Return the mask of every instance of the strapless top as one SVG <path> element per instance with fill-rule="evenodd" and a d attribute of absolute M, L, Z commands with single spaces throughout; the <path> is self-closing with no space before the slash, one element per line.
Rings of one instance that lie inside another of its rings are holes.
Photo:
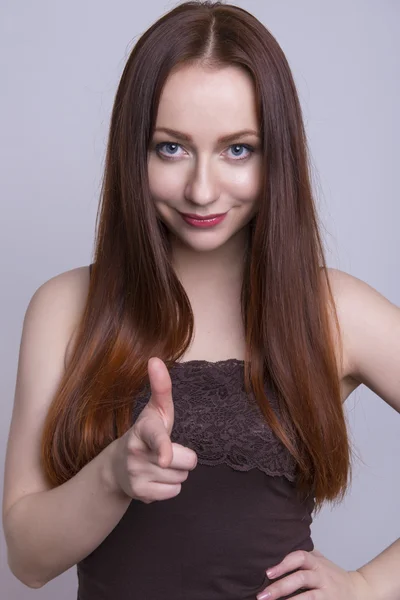
<path fill-rule="evenodd" d="M 299 549 L 311 551 L 314 547 L 310 534 L 314 501 L 312 495 L 301 502 L 295 490 L 296 466 L 294 459 L 267 424 L 254 398 L 246 393 L 244 386 L 244 361 L 233 358 L 216 362 L 198 360 L 176 363 L 169 369 L 172 383 L 175 415 L 171 440 L 194 450 L 198 457 L 198 464 L 182 484 L 181 492 L 173 498 L 148 504 L 133 499 L 120 521 L 103 542 L 77 565 L 78 600 L 254 600 L 256 595 L 270 583 L 266 573 L 266 569 L 278 563 L 288 554 Z M 133 424 L 151 395 L 147 384 L 136 397 L 132 417 Z M 271 406 L 279 417 L 279 406 L 266 381 L 265 390 Z M 303 589 L 285 598 L 290 598 L 302 593 Z"/>

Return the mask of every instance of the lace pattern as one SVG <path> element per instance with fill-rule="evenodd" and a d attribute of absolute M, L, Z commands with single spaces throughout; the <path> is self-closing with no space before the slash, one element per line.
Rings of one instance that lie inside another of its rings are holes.
<path fill-rule="evenodd" d="M 256 468 L 271 476 L 285 476 L 290 482 L 295 480 L 296 464 L 290 453 L 275 435 L 265 420 L 254 398 L 248 396 L 244 388 L 244 362 L 238 359 L 231 359 L 215 362 L 198 360 L 176 363 L 170 368 L 173 392 L 175 416 L 171 440 L 194 450 L 198 457 L 198 463 L 211 466 L 224 463 L 236 470 L 247 471 Z M 133 413 L 133 423 L 147 403 L 150 396 L 148 383 L 137 397 Z M 272 407 L 279 418 L 279 408 L 276 400 L 267 386 L 265 386 L 266 393 Z"/>

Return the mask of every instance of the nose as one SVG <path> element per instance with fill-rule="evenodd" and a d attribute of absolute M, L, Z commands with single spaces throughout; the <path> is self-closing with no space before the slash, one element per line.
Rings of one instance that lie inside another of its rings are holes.
<path fill-rule="evenodd" d="M 217 175 L 215 171 L 215 166 L 211 164 L 210 160 L 204 159 L 203 161 L 199 160 L 196 166 L 195 164 L 189 174 L 188 181 L 185 190 L 185 196 L 188 201 L 189 202 L 198 206 L 206 206 L 211 205 L 217 201 L 220 195 L 218 179 Z"/>

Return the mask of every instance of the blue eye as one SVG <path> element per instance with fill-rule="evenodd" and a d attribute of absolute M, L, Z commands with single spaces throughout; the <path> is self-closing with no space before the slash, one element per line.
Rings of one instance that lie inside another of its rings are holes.
<path fill-rule="evenodd" d="M 157 144 L 156 149 L 157 153 L 161 155 L 163 154 L 160 152 L 160 148 L 164 146 L 174 147 L 178 147 L 179 145 L 179 144 L 171 142 L 162 142 L 164 143 Z"/>
<path fill-rule="evenodd" d="M 239 160 L 245 160 L 245 159 L 250 157 L 250 155 L 254 152 L 254 148 L 252 146 L 245 144 L 234 144 L 229 147 L 231 148 L 243 148 L 247 150 L 249 154 L 243 157 L 239 157 Z"/>
<path fill-rule="evenodd" d="M 164 142 L 156 145 L 155 149 L 158 155 L 162 158 L 166 160 L 175 160 L 171 156 L 176 156 L 176 152 L 172 152 L 174 153 L 165 155 L 161 150 L 162 147 L 173 147 L 176 149 L 180 147 L 180 144 L 173 142 Z M 255 151 L 254 147 L 247 144 L 233 144 L 228 148 L 244 148 L 249 152 L 244 156 L 238 156 L 236 153 L 236 158 L 232 159 L 235 161 L 242 160 L 246 160 L 251 157 L 251 154 Z"/>

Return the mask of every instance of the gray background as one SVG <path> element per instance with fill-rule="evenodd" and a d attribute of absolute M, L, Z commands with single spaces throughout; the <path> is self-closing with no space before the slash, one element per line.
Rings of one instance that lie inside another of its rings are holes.
<path fill-rule="evenodd" d="M 0 263 L 2 280 L 1 307 L 1 389 L 0 462 L 2 470 L 12 408 L 22 322 L 29 301 L 37 287 L 56 274 L 91 262 L 94 226 L 111 107 L 123 66 L 137 38 L 158 18 L 178 3 L 153 0 L 147 3 L 129 0 L 71 0 L 67 2 L 0 0 L 1 158 L 0 162 L 1 210 Z M 321 2 L 317 0 L 244 0 L 235 3 L 251 12 L 269 28 L 282 47 L 293 70 L 303 108 L 312 156 L 315 191 L 323 223 L 329 265 L 347 271 L 372 285 L 394 303 L 400 305 L 400 263 L 398 181 L 400 118 L 399 60 L 400 44 L 400 4 L 395 0 Z M 400 418 L 394 410 L 363 385 L 347 400 L 346 407 L 353 440 L 362 459 L 355 462 L 354 481 L 346 500 L 337 508 L 326 507 L 313 523 L 312 534 L 316 548 L 345 569 L 354 569 L 366 563 L 400 536 L 398 512 L 400 436 Z M 67 600 L 76 597 L 77 580 L 75 567 L 37 591 L 26 587 L 13 576 L 7 566 L 4 537 L 1 531 L 0 544 L 1 559 L 0 576 L 2 597 L 8 600 L 31 598 Z"/>

